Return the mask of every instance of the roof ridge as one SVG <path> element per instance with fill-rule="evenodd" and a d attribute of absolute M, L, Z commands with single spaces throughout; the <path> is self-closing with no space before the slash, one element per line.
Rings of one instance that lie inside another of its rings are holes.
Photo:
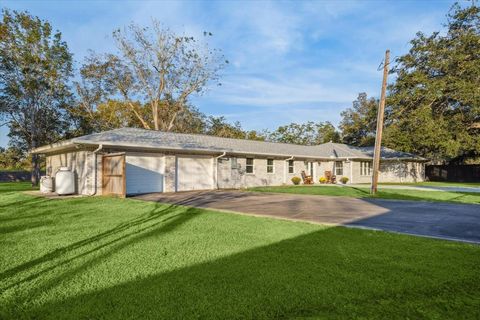
<path fill-rule="evenodd" d="M 343 149 L 343 151 L 349 152 L 351 153 L 355 151 L 358 151 L 364 155 L 363 152 L 359 151 L 360 150 L 355 150 L 355 148 L 352 148 L 348 145 L 344 144 L 336 143 L 337 147 L 338 145 L 340 149 Z"/>
<path fill-rule="evenodd" d="M 103 132 L 114 131 L 124 129 L 132 130 L 137 130 L 149 132 L 149 131 L 154 132 L 159 132 L 167 134 L 186 135 L 191 135 L 208 137 L 220 139 L 225 139 L 239 141 L 243 141 L 261 143 L 268 143 L 275 144 L 292 146 L 307 147 L 316 147 L 320 145 L 306 145 L 291 143 L 281 142 L 269 141 L 257 140 L 236 138 L 226 137 L 221 137 L 213 135 L 197 133 L 184 133 L 178 132 L 164 131 L 149 129 L 129 127 L 123 127 L 121 128 L 114 129 L 106 131 Z"/>

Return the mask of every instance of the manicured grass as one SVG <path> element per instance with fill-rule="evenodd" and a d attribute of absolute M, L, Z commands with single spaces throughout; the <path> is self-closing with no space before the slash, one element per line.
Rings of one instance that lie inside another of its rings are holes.
<path fill-rule="evenodd" d="M 407 183 L 382 183 L 379 185 L 398 185 L 417 186 L 421 186 L 442 187 L 480 187 L 480 183 L 471 182 L 473 183 L 465 182 L 463 183 L 459 182 L 443 182 L 429 181 L 427 182 Z"/>
<path fill-rule="evenodd" d="M 6 192 L 21 191 L 36 190 L 39 188 L 35 187 L 31 188 L 31 183 L 29 182 L 0 182 L 0 193 Z"/>
<path fill-rule="evenodd" d="M 16 192 L 3 192 L 0 197 L 0 319 L 193 319 L 345 318 L 385 319 L 452 318 L 478 319 L 480 315 L 480 246 L 387 233 L 338 227 L 330 228 L 317 225 L 246 216 L 132 200 L 96 197 L 50 200 L 32 197 Z"/>
<path fill-rule="evenodd" d="M 263 187 L 258 187 L 247 189 L 251 191 L 264 192 L 286 193 L 336 196 L 341 196 L 361 198 L 374 198 L 391 199 L 404 200 L 427 201 L 435 201 L 446 202 L 463 203 L 480 204 L 480 193 L 469 192 L 437 191 L 423 191 L 404 189 L 398 189 L 380 188 L 378 193 L 374 196 L 371 195 L 368 187 L 330 186 L 310 186 L 301 185 L 297 186 L 285 186 Z"/>

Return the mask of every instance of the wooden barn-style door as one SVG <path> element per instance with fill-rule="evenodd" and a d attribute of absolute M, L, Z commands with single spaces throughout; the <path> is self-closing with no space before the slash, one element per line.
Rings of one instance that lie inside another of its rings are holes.
<path fill-rule="evenodd" d="M 112 195 L 121 197 L 125 197 L 126 193 L 126 186 L 125 163 L 125 153 L 118 153 L 114 154 L 109 154 L 103 155 L 102 162 L 102 195 Z"/>

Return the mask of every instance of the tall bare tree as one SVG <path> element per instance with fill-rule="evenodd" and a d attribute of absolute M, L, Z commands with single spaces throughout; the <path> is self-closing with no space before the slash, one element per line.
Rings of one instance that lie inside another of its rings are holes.
<path fill-rule="evenodd" d="M 77 92 L 81 99 L 80 106 L 85 114 L 94 120 L 95 112 L 98 105 L 113 96 L 122 98 L 125 106 L 134 115 L 144 128 L 157 130 L 170 131 L 175 128 L 175 123 L 180 114 L 185 110 L 190 95 L 203 93 L 211 82 L 218 82 L 218 74 L 227 62 L 219 50 L 210 49 L 205 41 L 199 41 L 192 37 L 175 35 L 171 30 L 164 28 L 158 21 L 154 20 L 151 28 L 145 28 L 132 24 L 122 30 L 118 29 L 112 33 L 119 52 L 102 55 L 92 53 L 86 60 L 81 69 L 82 81 L 76 83 Z M 148 115 L 140 111 L 138 102 L 142 105 L 147 104 L 150 110 Z M 212 34 L 204 32 L 204 36 L 208 38 Z"/>
<path fill-rule="evenodd" d="M 53 31 L 50 24 L 30 15 L 26 12 L 3 10 L 0 25 L 0 116 L 6 120 L 10 129 L 10 144 L 25 152 L 42 144 L 53 142 L 67 129 L 68 123 L 65 119 L 64 107 L 71 96 L 67 84 L 72 72 L 72 56 L 66 44 L 61 38 L 61 33 Z M 38 155 L 32 155 L 32 185 L 38 184 L 40 169 L 40 165 Z"/>

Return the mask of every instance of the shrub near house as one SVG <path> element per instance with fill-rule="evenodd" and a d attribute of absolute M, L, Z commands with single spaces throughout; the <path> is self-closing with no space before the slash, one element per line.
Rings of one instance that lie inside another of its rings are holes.
<path fill-rule="evenodd" d="M 344 176 L 340 179 L 340 181 L 342 184 L 346 184 L 349 180 L 349 178 Z"/>
<path fill-rule="evenodd" d="M 299 185 L 301 181 L 301 178 L 296 176 L 294 178 L 293 176 L 291 180 L 294 185 Z"/>

